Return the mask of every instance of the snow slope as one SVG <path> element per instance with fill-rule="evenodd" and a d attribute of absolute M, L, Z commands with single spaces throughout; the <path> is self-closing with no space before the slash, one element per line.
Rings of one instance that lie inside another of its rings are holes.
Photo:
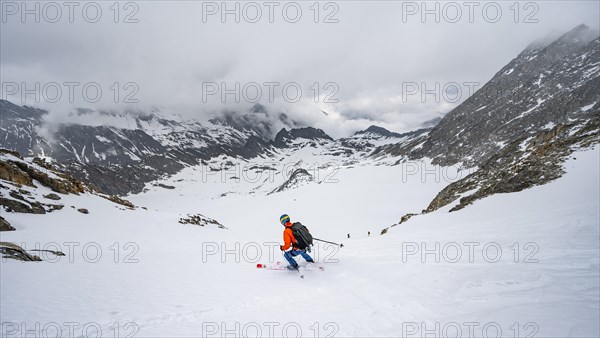
<path fill-rule="evenodd" d="M 23 263 L 10 260 L 0 262 L 1 319 L 3 336 L 22 336 L 27 329 L 42 335 L 60 330 L 62 336 L 76 335 L 133 336 L 358 336 L 485 336 L 534 337 L 595 336 L 600 335 L 599 219 L 599 148 L 575 154 L 565 165 L 568 173 L 555 182 L 518 193 L 491 196 L 455 213 L 447 213 L 451 206 L 426 215 L 418 216 L 380 236 L 378 231 L 396 222 L 404 213 L 422 210 L 447 182 L 434 176 L 406 175 L 407 167 L 370 165 L 340 169 L 335 177 L 339 183 L 311 183 L 277 194 L 250 194 L 251 185 L 224 183 L 212 176 L 203 185 L 199 168 L 188 168 L 171 179 L 174 190 L 156 188 L 128 199 L 149 209 L 123 210 L 94 196 L 82 196 L 72 202 L 91 211 L 86 216 L 70 208 L 46 216 L 2 214 L 18 231 L 0 234 L 0 241 L 10 241 L 31 248 L 56 243 L 67 257 L 41 256 L 57 262 Z M 316 237 L 345 243 L 344 249 L 319 244 L 313 255 L 325 266 L 325 272 L 307 271 L 303 280 L 293 271 L 257 270 L 255 262 L 282 261 L 277 245 L 283 228 L 276 222 L 282 212 L 307 225 Z M 202 213 L 221 221 L 229 230 L 178 224 L 177 220 L 187 213 Z M 230 190 L 235 192 L 219 198 L 217 193 Z"/>

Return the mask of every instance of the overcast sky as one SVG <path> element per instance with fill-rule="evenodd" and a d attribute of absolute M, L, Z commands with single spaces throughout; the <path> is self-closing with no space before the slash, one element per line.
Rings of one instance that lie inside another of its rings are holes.
<path fill-rule="evenodd" d="M 421 2 L 371 1 L 289 2 L 227 2 L 227 9 L 233 10 L 223 20 L 221 2 L 164 1 L 122 2 L 76 2 L 75 6 L 56 1 L 57 6 L 38 1 L 40 22 L 36 24 L 36 2 L 23 3 L 2 0 L 0 42 L 2 98 L 22 105 L 22 83 L 30 90 L 39 82 L 42 97 L 36 100 L 33 94 L 26 95 L 26 103 L 50 110 L 57 121 L 63 121 L 74 106 L 98 109 L 158 109 L 167 114 L 177 113 L 186 118 L 206 119 L 224 109 L 244 111 L 258 101 L 274 113 L 285 112 L 296 124 L 320 127 L 335 137 L 344 136 L 375 123 L 399 132 L 414 129 L 426 121 L 446 113 L 466 98 L 475 83 L 480 87 L 531 42 L 566 32 L 582 22 L 597 30 L 600 12 L 598 1 L 466 2 L 427 2 L 424 9 Z M 434 94 L 428 94 L 423 101 L 418 89 L 423 84 L 434 93 L 439 83 L 438 103 Z M 222 84 L 234 93 L 239 82 L 240 103 L 232 93 L 221 99 Z M 461 90 L 444 93 L 443 88 L 457 87 Z M 98 87 L 103 91 L 97 102 L 95 92 Z M 239 22 L 236 22 L 235 5 L 239 7 Z M 81 93 L 87 83 L 88 97 Z M 56 97 L 57 87 L 62 91 L 62 96 Z M 34 10 L 23 16 L 23 9 Z M 297 87 L 302 89 L 301 97 L 297 95 Z M 432 11 L 423 18 L 426 8 Z M 263 14 L 257 17 L 257 7 Z"/>

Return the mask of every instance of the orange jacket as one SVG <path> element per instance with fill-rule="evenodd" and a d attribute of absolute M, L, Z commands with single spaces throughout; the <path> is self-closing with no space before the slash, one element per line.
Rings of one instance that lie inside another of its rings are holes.
<path fill-rule="evenodd" d="M 292 225 L 291 221 L 285 224 L 285 228 L 283 234 L 283 238 L 284 244 L 281 249 L 284 251 L 289 249 L 291 247 L 295 246 L 297 242 L 295 238 L 291 229 Z"/>

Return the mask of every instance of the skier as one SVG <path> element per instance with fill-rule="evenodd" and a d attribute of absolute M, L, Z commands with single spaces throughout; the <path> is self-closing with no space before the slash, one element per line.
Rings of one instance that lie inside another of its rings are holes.
<path fill-rule="evenodd" d="M 368 232 L 368 236 L 369 238 L 371 234 L 369 230 Z"/>
<path fill-rule="evenodd" d="M 290 265 L 288 268 L 291 269 L 298 269 L 298 264 L 294 258 L 296 256 L 301 255 L 306 261 L 310 263 L 315 263 L 311 256 L 307 253 L 305 249 L 300 249 L 297 245 L 297 241 L 291 229 L 293 225 L 290 218 L 287 214 L 283 214 L 280 218 L 280 222 L 285 228 L 283 234 L 284 245 L 280 245 L 280 250 L 284 252 L 284 256 Z"/>
<path fill-rule="evenodd" d="M 348 232 L 347 236 L 348 240 L 350 238 L 350 234 Z"/>

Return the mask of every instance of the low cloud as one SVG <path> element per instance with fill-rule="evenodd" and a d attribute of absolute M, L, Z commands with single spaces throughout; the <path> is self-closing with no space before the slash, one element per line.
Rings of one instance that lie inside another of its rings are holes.
<path fill-rule="evenodd" d="M 97 117 L 90 120 L 72 113 L 78 108 L 118 112 L 159 112 L 164 115 L 204 121 L 220 116 L 224 118 L 246 112 L 260 124 L 272 126 L 262 131 L 267 135 L 280 127 L 312 125 L 321 128 L 335 137 L 347 136 L 372 124 L 380 125 L 396 131 L 405 131 L 421 127 L 425 123 L 448 112 L 466 98 L 466 91 L 457 102 L 444 97 L 444 88 L 454 83 L 465 89 L 465 83 L 483 84 L 534 40 L 546 37 L 550 32 L 565 32 L 583 22 L 598 30 L 599 3 L 589 1 L 539 2 L 534 23 L 525 23 L 526 8 L 521 8 L 517 24 L 508 3 L 499 3 L 503 11 L 498 22 L 492 23 L 479 16 L 484 3 L 479 4 L 472 24 L 464 14 L 457 23 L 450 23 L 443 1 L 439 3 L 441 16 L 437 23 L 434 16 L 406 15 L 406 2 L 333 2 L 329 8 L 322 2 L 319 14 L 309 8 L 310 4 L 299 1 L 303 16 L 295 23 L 286 22 L 280 11 L 290 2 L 281 2 L 275 9 L 274 23 L 270 23 L 263 8 L 263 17 L 256 23 L 249 22 L 252 7 L 235 22 L 235 15 L 227 15 L 223 24 L 221 14 L 207 15 L 205 2 L 176 1 L 164 2 L 145 1 L 126 8 L 123 3 L 117 18 L 109 3 L 101 3 L 103 17 L 93 24 L 77 16 L 72 24 L 63 17 L 58 23 L 22 21 L 20 15 L 6 15 L 0 31 L 0 66 L 3 98 L 15 103 L 37 106 L 49 110 L 48 123 L 83 121 L 87 123 L 114 123 Z M 222 92 L 207 95 L 207 84 L 251 90 L 254 83 L 261 87 L 262 95 L 257 99 L 245 97 L 243 92 L 222 96 Z M 430 90 L 439 84 L 441 100 L 432 95 L 422 98 L 419 92 L 407 96 L 406 84 L 416 84 Z M 302 95 L 296 100 L 281 91 L 286 85 L 302 87 Z M 263 104 L 267 112 L 258 114 L 250 110 L 257 103 Z M 272 98 L 265 83 L 278 83 Z M 138 22 L 124 22 L 130 16 Z M 240 1 L 241 10 L 248 4 Z M 235 6 L 236 2 L 228 2 L 226 6 Z M 83 2 L 75 13 L 81 13 Z M 325 22 L 326 17 L 338 22 Z"/>

